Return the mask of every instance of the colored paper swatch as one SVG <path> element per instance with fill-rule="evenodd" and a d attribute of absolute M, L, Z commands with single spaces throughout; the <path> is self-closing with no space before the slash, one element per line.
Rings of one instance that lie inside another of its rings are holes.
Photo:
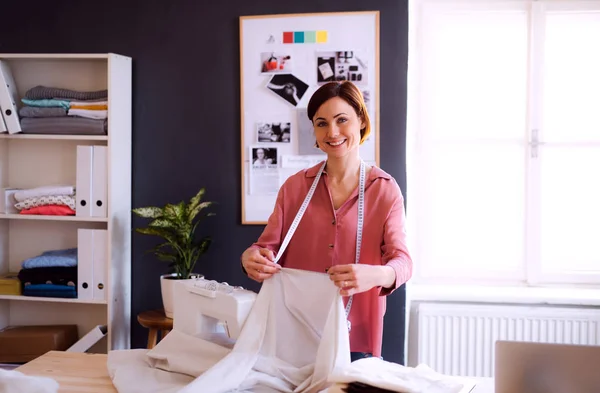
<path fill-rule="evenodd" d="M 316 42 L 319 43 L 323 43 L 327 42 L 327 31 L 323 31 L 323 30 L 321 31 L 317 31 L 316 34 Z"/>
<path fill-rule="evenodd" d="M 326 43 L 328 38 L 327 30 L 322 30 L 320 31 L 307 31 L 283 32 L 283 44 L 302 43 Z"/>

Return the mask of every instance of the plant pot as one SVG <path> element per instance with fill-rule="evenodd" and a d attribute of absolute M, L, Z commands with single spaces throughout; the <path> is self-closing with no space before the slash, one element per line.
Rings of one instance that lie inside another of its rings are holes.
<path fill-rule="evenodd" d="M 160 276 L 161 290 L 162 299 L 164 311 L 167 318 L 173 318 L 173 291 L 174 293 L 173 287 L 175 282 L 178 281 L 176 274 L 172 273 L 173 274 L 165 274 Z M 204 275 L 194 273 L 193 278 L 204 278 Z"/>

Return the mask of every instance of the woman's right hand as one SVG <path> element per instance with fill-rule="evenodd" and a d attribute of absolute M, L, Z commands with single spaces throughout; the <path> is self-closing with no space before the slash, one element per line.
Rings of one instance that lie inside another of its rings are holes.
<path fill-rule="evenodd" d="M 278 264 L 273 262 L 274 260 L 274 255 L 272 251 L 266 248 L 248 248 L 242 255 L 242 265 L 250 278 L 258 282 L 261 282 L 269 278 L 274 274 L 278 272 L 282 267 Z"/>

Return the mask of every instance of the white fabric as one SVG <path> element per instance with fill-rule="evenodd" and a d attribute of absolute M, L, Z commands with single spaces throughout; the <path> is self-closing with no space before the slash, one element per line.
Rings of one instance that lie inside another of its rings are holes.
<path fill-rule="evenodd" d="M 21 202 L 29 198 L 33 198 L 50 195 L 74 195 L 75 189 L 73 186 L 67 186 L 58 185 L 54 186 L 43 186 L 35 188 L 25 189 L 20 190 L 14 193 L 13 196 L 16 201 Z"/>
<path fill-rule="evenodd" d="M 8 370 L 0 369 L 0 393 L 57 393 L 60 385 L 53 379 L 47 377 L 33 376 L 26 375 L 16 370 Z"/>
<path fill-rule="evenodd" d="M 328 391 L 328 393 L 341 393 L 346 385 L 353 382 L 359 382 L 375 387 L 395 392 L 410 393 L 469 393 L 475 385 L 475 380 L 450 376 L 439 374 L 424 364 L 416 367 L 407 367 L 396 363 L 388 362 L 375 357 L 356 360 L 343 369 L 338 369 L 331 373 L 328 381 L 336 383 Z"/>
<path fill-rule="evenodd" d="M 328 380 L 330 373 L 350 365 L 349 340 L 343 303 L 338 291 L 326 274 L 283 268 L 280 272 L 264 282 L 235 345 L 231 349 L 174 330 L 151 351 L 139 350 L 114 351 L 109 354 L 108 363 L 109 373 L 119 393 L 148 393 L 157 392 L 197 393 L 256 392 L 315 393 L 325 391 L 331 384 Z"/>

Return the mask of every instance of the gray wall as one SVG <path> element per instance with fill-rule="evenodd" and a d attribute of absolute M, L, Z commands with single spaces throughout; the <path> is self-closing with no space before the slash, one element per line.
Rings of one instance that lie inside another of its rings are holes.
<path fill-rule="evenodd" d="M 9 53 L 63 52 L 70 53 L 116 52 L 133 58 L 134 99 L 133 188 L 133 206 L 155 205 L 188 198 L 201 187 L 207 187 L 206 199 L 218 202 L 215 216 L 199 232 L 213 236 L 214 245 L 199 263 L 198 269 L 210 278 L 259 289 L 239 271 L 239 257 L 243 250 L 259 236 L 262 226 L 241 226 L 240 222 L 239 41 L 238 16 L 245 15 L 342 11 L 380 10 L 381 14 L 381 106 L 381 166 L 396 178 L 406 196 L 405 161 L 406 76 L 408 7 L 406 0 L 358 0 L 330 1 L 306 0 L 299 2 L 264 0 L 235 0 L 216 2 L 184 1 L 48 1 L 30 0 L 4 2 L 0 27 L 0 52 Z M 132 259 L 132 346 L 144 348 L 147 332 L 136 323 L 135 315 L 144 310 L 161 306 L 159 277 L 167 267 L 144 252 L 156 242 L 134 233 Z M 403 288 L 389 298 L 384 337 L 384 358 L 403 363 L 405 299 Z M 142 224 L 135 218 L 134 225 Z"/>

